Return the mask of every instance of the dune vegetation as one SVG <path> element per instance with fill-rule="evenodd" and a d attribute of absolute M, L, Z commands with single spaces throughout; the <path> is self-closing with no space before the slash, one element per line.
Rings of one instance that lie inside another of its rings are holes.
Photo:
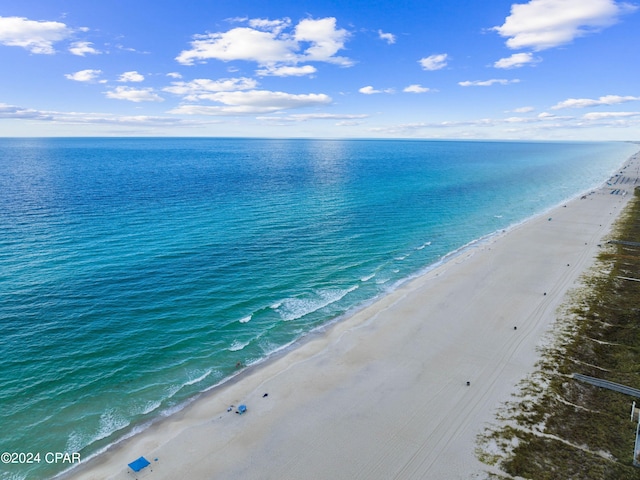
<path fill-rule="evenodd" d="M 478 456 L 482 461 L 499 469 L 504 475 L 493 474 L 493 478 L 562 479 L 640 479 L 640 468 L 633 466 L 637 419 L 631 420 L 631 412 L 633 397 L 578 381 L 571 375 L 579 373 L 640 389 L 640 281 L 633 280 L 640 278 L 640 186 L 619 219 L 606 242 L 601 245 L 601 252 L 595 265 L 583 279 L 582 286 L 573 291 L 568 302 L 559 313 L 557 325 L 551 334 L 535 373 L 522 382 L 518 394 L 499 412 L 497 425 L 488 429 L 479 440 Z"/>

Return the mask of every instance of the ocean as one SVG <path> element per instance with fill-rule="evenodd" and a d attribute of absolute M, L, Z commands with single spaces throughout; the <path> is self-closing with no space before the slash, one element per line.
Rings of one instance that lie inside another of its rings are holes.
<path fill-rule="evenodd" d="M 199 394 L 221 384 L 243 370 L 289 348 L 305 336 L 335 322 L 485 238 L 535 216 L 606 181 L 639 146 L 630 143 L 498 142 L 465 141 L 146 138 L 1 138 L 0 143 L 0 419 L 0 480 L 51 478 L 69 466 L 44 457 L 49 452 L 80 453 L 83 460 L 146 427 L 153 421 L 179 410 Z M 32 454 L 30 464 L 26 455 L 6 457 L 3 452 Z"/>

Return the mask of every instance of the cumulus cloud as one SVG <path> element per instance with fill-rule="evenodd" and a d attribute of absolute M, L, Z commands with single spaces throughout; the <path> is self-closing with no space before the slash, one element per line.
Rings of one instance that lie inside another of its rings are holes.
<path fill-rule="evenodd" d="M 84 56 L 87 54 L 100 54 L 101 52 L 92 47 L 93 43 L 86 41 L 79 41 L 71 44 L 69 51 L 73 54 L 79 56 Z"/>
<path fill-rule="evenodd" d="M 353 62 L 347 58 L 335 55 L 343 48 L 349 34 L 346 30 L 337 28 L 335 18 L 329 17 L 318 19 L 303 19 L 292 29 L 289 19 L 281 20 L 247 19 L 234 19 L 238 21 L 247 21 L 249 26 L 234 28 L 228 31 L 194 36 L 190 49 L 182 51 L 175 60 L 184 65 L 191 65 L 213 59 L 224 61 L 242 60 L 254 62 L 263 67 L 268 67 L 284 76 L 285 70 L 278 69 L 283 66 L 294 66 L 301 62 L 324 62 L 338 64 L 342 66 L 350 66 Z M 299 75 L 304 71 L 310 72 L 309 68 L 302 67 L 291 70 L 293 75 Z M 270 70 L 262 70 L 263 74 Z"/>
<path fill-rule="evenodd" d="M 607 105 L 611 105 L 634 101 L 639 101 L 640 97 L 630 96 L 607 95 L 596 99 L 577 99 L 571 98 L 558 103 L 551 108 L 555 110 L 567 108 L 581 108 Z"/>
<path fill-rule="evenodd" d="M 365 94 L 367 95 L 383 93 L 394 93 L 394 90 L 390 88 L 389 89 L 379 90 L 373 88 L 373 86 L 366 86 L 359 89 L 359 93 Z"/>
<path fill-rule="evenodd" d="M 537 61 L 531 53 L 516 53 L 509 57 L 503 58 L 495 62 L 494 65 L 495 68 L 506 69 L 519 68 L 525 65 L 539 62 Z"/>
<path fill-rule="evenodd" d="M 441 69 L 447 66 L 448 54 L 436 54 L 425 57 L 419 60 L 419 62 L 424 70 L 433 71 Z"/>
<path fill-rule="evenodd" d="M 311 44 L 303 53 L 302 58 L 306 61 L 317 61 L 337 63 L 344 66 L 348 66 L 352 65 L 352 61 L 343 57 L 333 57 L 337 52 L 343 48 L 349 34 L 345 29 L 336 29 L 336 19 L 332 17 L 315 20 L 313 19 L 305 19 L 299 22 L 295 29 L 294 39 L 298 42 L 308 42 Z"/>
<path fill-rule="evenodd" d="M 239 60 L 253 61 L 262 64 L 281 62 L 295 62 L 297 56 L 294 52 L 297 48 L 296 42 L 290 39 L 278 39 L 273 32 L 265 32 L 245 27 L 239 27 L 223 33 L 216 33 L 205 35 L 197 35 L 191 45 L 192 49 L 183 51 L 175 60 L 184 65 L 192 65 L 196 62 L 203 62 L 209 59 L 215 59 L 224 61 Z"/>
<path fill-rule="evenodd" d="M 65 77 L 70 80 L 81 82 L 91 82 L 95 80 L 102 74 L 102 70 L 91 69 L 82 70 L 71 74 L 65 74 Z"/>
<path fill-rule="evenodd" d="M 383 93 L 379 90 L 377 90 L 372 87 L 374 86 L 366 86 L 359 89 L 359 91 L 360 93 L 369 95 L 372 94 Z"/>
<path fill-rule="evenodd" d="M 55 54 L 53 44 L 70 37 L 73 32 L 68 26 L 61 22 L 49 21 L 36 21 L 21 17 L 0 17 L 0 44 L 8 46 L 16 46 L 24 48 L 35 54 Z"/>
<path fill-rule="evenodd" d="M 172 110 L 168 113 L 194 115 L 235 115 L 269 113 L 279 112 L 285 110 L 330 104 L 332 100 L 327 94 L 292 94 L 284 92 L 257 89 L 258 83 L 255 79 L 246 77 L 237 78 L 224 78 L 216 80 L 206 79 L 198 79 L 188 82 L 178 81 L 163 89 L 163 91 L 182 96 L 185 102 L 198 102 L 205 101 L 212 102 L 219 105 L 184 104 Z"/>
<path fill-rule="evenodd" d="M 425 93 L 430 91 L 430 89 L 426 87 L 422 87 L 421 85 L 417 84 L 413 84 L 408 86 L 403 89 L 403 92 L 408 93 Z"/>
<path fill-rule="evenodd" d="M 499 35 L 508 39 L 506 43 L 507 47 L 514 49 L 530 48 L 537 51 L 555 47 L 569 43 L 576 38 L 601 30 L 616 23 L 620 16 L 638 8 L 627 3 L 618 3 L 614 0 L 530 0 L 527 4 L 512 4 L 510 15 L 505 20 L 504 24 L 493 28 Z"/>
<path fill-rule="evenodd" d="M 209 100 L 214 101 L 223 105 L 182 105 L 169 111 L 168 113 L 196 115 L 232 115 L 266 113 L 271 113 L 283 110 L 330 104 L 332 100 L 327 94 L 291 94 L 282 92 L 263 90 L 250 90 L 248 91 L 226 91 L 214 93 L 207 96 Z"/>
<path fill-rule="evenodd" d="M 464 87 L 475 86 L 490 86 L 498 84 L 499 85 L 506 85 L 515 83 L 519 83 L 521 81 L 518 79 L 513 79 L 509 80 L 505 79 L 489 79 L 491 80 L 479 81 L 464 81 L 458 82 L 459 85 Z"/>
<path fill-rule="evenodd" d="M 301 76 L 310 75 L 316 72 L 318 70 L 313 66 L 309 65 L 299 66 L 291 66 L 283 65 L 281 66 L 268 66 L 262 69 L 256 71 L 256 74 L 260 76 L 277 76 L 281 77 L 294 76 Z"/>
<path fill-rule="evenodd" d="M 158 95 L 150 88 L 139 89 L 123 86 L 118 86 L 113 90 L 105 92 L 107 98 L 122 100 L 126 100 L 138 103 L 141 102 L 161 102 L 165 100 Z"/>
<path fill-rule="evenodd" d="M 136 71 L 130 71 L 122 73 L 118 79 L 118 82 L 140 82 L 144 81 L 144 76 Z"/>
<path fill-rule="evenodd" d="M 390 33 L 386 33 L 381 30 L 378 30 L 378 32 L 379 38 L 385 41 L 389 44 L 394 44 L 396 40 L 396 36 Z"/>
<path fill-rule="evenodd" d="M 171 77 L 169 78 L 179 79 L 183 78 L 181 74 L 177 72 L 169 72 L 171 73 L 167 73 L 166 76 Z"/>

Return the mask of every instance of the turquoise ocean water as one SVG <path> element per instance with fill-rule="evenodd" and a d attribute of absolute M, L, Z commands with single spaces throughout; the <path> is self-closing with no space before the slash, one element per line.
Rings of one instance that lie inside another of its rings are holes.
<path fill-rule="evenodd" d="M 249 365 L 264 360 L 306 334 L 357 309 L 476 240 L 520 222 L 605 181 L 639 147 L 628 143 L 543 143 L 370 140 L 128 139 L 0 139 L 0 452 L 80 452 L 84 459 L 178 409 L 196 395 L 221 383 L 239 371 L 236 364 Z M 30 465 L 0 464 L 0 479 L 49 478 L 66 467 L 42 459 Z"/>

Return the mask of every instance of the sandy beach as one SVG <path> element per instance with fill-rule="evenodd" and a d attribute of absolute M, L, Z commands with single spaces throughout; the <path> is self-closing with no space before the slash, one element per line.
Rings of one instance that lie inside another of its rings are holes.
<path fill-rule="evenodd" d="M 567 292 L 577 286 L 581 274 L 591 266 L 607 233 L 637 186 L 640 155 L 636 154 L 610 183 L 472 247 L 442 265 L 409 282 L 368 307 L 308 339 L 290 351 L 248 371 L 235 380 L 200 397 L 188 407 L 114 447 L 71 472 L 74 479 L 333 479 L 481 479 L 491 469 L 475 457 L 476 437 L 493 421 L 499 408 L 516 390 L 518 382 L 533 370 L 539 354 L 537 348 L 556 319 L 556 309 L 566 301 Z M 143 454 L 152 464 L 135 476 L 126 465 Z M 234 413 L 239 404 L 248 406 L 244 415 Z"/>

